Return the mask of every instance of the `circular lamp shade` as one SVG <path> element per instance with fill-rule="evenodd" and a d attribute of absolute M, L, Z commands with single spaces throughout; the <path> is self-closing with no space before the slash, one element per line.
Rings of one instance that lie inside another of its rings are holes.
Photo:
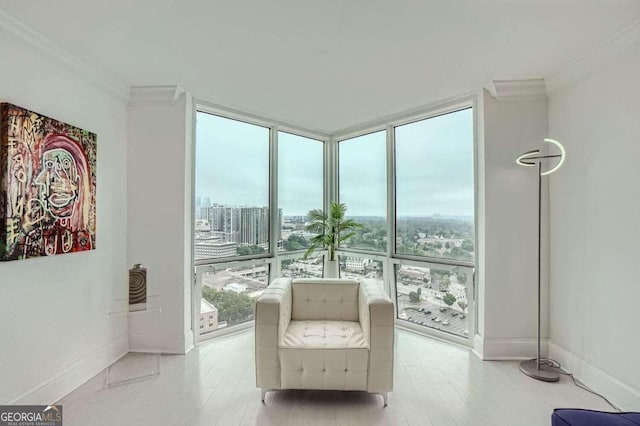
<path fill-rule="evenodd" d="M 522 166 L 526 166 L 528 167 L 537 165 L 540 162 L 545 159 L 558 159 L 558 162 L 548 170 L 541 172 L 541 176 L 552 174 L 560 168 L 564 162 L 566 157 L 566 151 L 561 143 L 553 139 L 545 138 L 544 141 L 553 145 L 559 149 L 559 154 L 547 155 L 541 155 L 539 149 L 526 152 L 516 158 L 516 163 Z"/>

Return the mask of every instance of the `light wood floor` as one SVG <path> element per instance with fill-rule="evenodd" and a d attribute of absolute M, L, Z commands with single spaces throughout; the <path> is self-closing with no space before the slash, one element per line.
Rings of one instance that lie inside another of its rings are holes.
<path fill-rule="evenodd" d="M 555 384 L 539 382 L 520 374 L 517 362 L 482 362 L 467 349 L 400 330 L 396 332 L 396 347 L 394 392 L 389 394 L 389 406 L 383 409 L 381 397 L 360 392 L 296 391 L 269 392 L 265 404 L 260 403 L 260 390 L 255 388 L 253 331 L 249 331 L 203 343 L 185 356 L 162 356 L 160 376 L 112 387 L 105 387 L 105 374 L 100 374 L 70 394 L 62 400 L 65 425 L 136 425 L 330 425 L 549 425 L 553 407 L 573 407 L 609 410 L 608 406 L 598 398 L 576 387 L 566 378 Z"/>

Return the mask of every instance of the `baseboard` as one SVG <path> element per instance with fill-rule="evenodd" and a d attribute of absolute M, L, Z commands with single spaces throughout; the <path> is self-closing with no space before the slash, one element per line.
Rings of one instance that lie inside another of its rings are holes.
<path fill-rule="evenodd" d="M 128 339 L 126 333 L 120 337 L 92 351 L 47 379 L 7 403 L 9 405 L 46 405 L 55 403 L 80 386 L 98 374 L 118 359 L 128 352 Z"/>
<path fill-rule="evenodd" d="M 484 347 L 484 340 L 482 336 L 478 334 L 474 335 L 473 343 L 472 352 L 482 360 L 483 359 Z"/>
<path fill-rule="evenodd" d="M 640 389 L 636 389 L 631 386 L 612 376 L 595 366 L 583 360 L 573 353 L 550 341 L 549 346 L 549 357 L 554 359 L 561 363 L 564 369 L 574 374 L 577 379 L 595 391 L 602 394 L 619 407 L 625 411 L 640 411 Z"/>
<path fill-rule="evenodd" d="M 132 352 L 155 353 L 184 354 L 193 347 L 193 337 L 192 333 L 182 334 L 162 334 L 140 333 L 130 333 L 128 342 L 129 344 L 129 350 Z"/>
<path fill-rule="evenodd" d="M 188 330 L 184 340 L 185 341 L 184 352 L 186 354 L 192 350 L 195 346 L 194 344 L 195 342 L 194 334 L 192 330 Z"/>
<path fill-rule="evenodd" d="M 522 360 L 534 358 L 537 353 L 537 339 L 504 339 L 484 338 L 476 336 L 480 341 L 474 340 L 474 351 L 480 355 L 482 360 Z M 544 338 L 541 342 L 541 352 L 542 356 L 546 356 L 548 349 L 548 341 Z"/>

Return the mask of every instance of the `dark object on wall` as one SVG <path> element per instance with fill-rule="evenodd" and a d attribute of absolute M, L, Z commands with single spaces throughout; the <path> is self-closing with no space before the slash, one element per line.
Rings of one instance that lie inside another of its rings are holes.
<path fill-rule="evenodd" d="M 129 300 L 130 310 L 140 310 L 146 308 L 147 296 L 147 269 L 142 267 L 141 264 L 135 264 L 133 268 L 129 270 Z"/>
<path fill-rule="evenodd" d="M 627 412 L 615 413 L 581 409 L 555 409 L 552 415 L 552 426 L 569 426 L 573 425 L 580 426 L 613 426 L 617 425 L 626 426 L 640 425 L 640 413 Z"/>
<path fill-rule="evenodd" d="M 0 103 L 0 261 L 6 261 L 92 250 L 96 248 L 96 134 L 87 131 L 8 103 Z"/>

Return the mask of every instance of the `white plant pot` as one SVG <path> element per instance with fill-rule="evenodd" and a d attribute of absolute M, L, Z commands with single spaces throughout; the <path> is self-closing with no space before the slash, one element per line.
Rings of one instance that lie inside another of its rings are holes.
<path fill-rule="evenodd" d="M 324 277 L 327 278 L 339 278 L 339 265 L 338 260 L 331 261 L 326 258 L 325 264 Z"/>

